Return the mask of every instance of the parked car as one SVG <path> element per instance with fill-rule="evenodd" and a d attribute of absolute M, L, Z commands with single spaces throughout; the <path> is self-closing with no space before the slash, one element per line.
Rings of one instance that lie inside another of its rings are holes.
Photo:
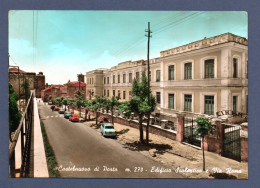
<path fill-rule="evenodd" d="M 116 132 L 112 123 L 105 123 L 101 124 L 101 134 L 105 137 L 107 136 L 116 137 Z"/>
<path fill-rule="evenodd" d="M 54 111 L 59 111 L 60 109 L 60 108 L 55 106 Z"/>
<path fill-rule="evenodd" d="M 65 113 L 65 109 L 61 108 L 60 107 L 59 112 L 60 114 L 64 114 Z"/>
<path fill-rule="evenodd" d="M 65 111 L 64 114 L 64 118 L 69 119 L 71 115 L 71 113 L 67 111 Z"/>
<path fill-rule="evenodd" d="M 51 105 L 52 105 L 52 101 L 49 101 L 48 104 Z"/>
<path fill-rule="evenodd" d="M 75 122 L 79 122 L 79 115 L 75 114 L 72 114 L 69 119 L 71 121 Z"/>

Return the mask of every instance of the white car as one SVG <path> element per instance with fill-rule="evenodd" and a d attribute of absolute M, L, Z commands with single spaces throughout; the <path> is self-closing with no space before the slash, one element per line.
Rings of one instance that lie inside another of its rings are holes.
<path fill-rule="evenodd" d="M 101 133 L 104 137 L 108 136 L 112 137 L 116 137 L 116 132 L 114 128 L 113 124 L 109 123 L 104 123 L 102 124 L 101 125 Z"/>

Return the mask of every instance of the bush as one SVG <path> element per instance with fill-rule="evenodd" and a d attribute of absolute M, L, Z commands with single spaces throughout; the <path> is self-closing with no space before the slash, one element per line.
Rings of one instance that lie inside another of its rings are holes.
<path fill-rule="evenodd" d="M 21 118 L 21 114 L 19 113 L 17 103 L 18 99 L 18 95 L 15 93 L 13 88 L 11 84 L 9 82 L 9 132 L 13 132 L 18 128 Z"/>

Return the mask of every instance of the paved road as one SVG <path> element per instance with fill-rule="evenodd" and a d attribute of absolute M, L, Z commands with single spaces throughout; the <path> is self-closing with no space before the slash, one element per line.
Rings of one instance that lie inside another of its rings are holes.
<path fill-rule="evenodd" d="M 176 174 L 171 167 L 167 167 L 162 164 L 147 157 L 135 151 L 131 151 L 125 148 L 114 139 L 106 138 L 102 137 L 100 133 L 86 125 L 79 123 L 72 123 L 56 112 L 52 112 L 49 105 L 44 104 L 42 103 L 38 103 L 40 116 L 44 123 L 49 142 L 53 149 L 58 163 L 61 177 L 86 178 L 183 178 L 182 174 Z M 151 172 L 152 168 L 162 169 L 170 172 Z M 95 171 L 98 167 L 100 171 Z"/>

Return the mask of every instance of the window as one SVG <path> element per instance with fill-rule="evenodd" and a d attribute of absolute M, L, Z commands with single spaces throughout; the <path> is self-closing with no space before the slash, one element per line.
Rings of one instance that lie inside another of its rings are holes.
<path fill-rule="evenodd" d="M 107 90 L 107 97 L 109 97 L 109 90 Z"/>
<path fill-rule="evenodd" d="M 123 74 L 123 83 L 126 83 L 126 74 Z"/>
<path fill-rule="evenodd" d="M 205 106 L 204 111 L 205 109 L 205 114 L 214 115 L 214 96 L 205 96 Z"/>
<path fill-rule="evenodd" d="M 174 94 L 169 94 L 168 98 L 169 96 L 169 101 L 168 102 L 169 104 L 168 105 L 170 109 L 174 109 Z"/>
<path fill-rule="evenodd" d="M 113 75 L 113 83 L 115 83 L 115 75 Z"/>
<path fill-rule="evenodd" d="M 118 83 L 120 83 L 120 75 L 118 75 Z"/>
<path fill-rule="evenodd" d="M 214 78 L 214 59 L 208 59 L 210 60 L 206 60 L 205 63 L 205 78 Z"/>
<path fill-rule="evenodd" d="M 132 73 L 129 73 L 129 83 L 132 83 Z"/>
<path fill-rule="evenodd" d="M 185 80 L 192 79 L 192 63 L 185 63 L 184 70 L 184 78 Z"/>
<path fill-rule="evenodd" d="M 156 100 L 159 105 L 161 102 L 160 97 L 161 99 L 161 93 L 160 92 L 156 92 Z"/>
<path fill-rule="evenodd" d="M 115 98 L 115 90 L 113 90 L 113 95 Z"/>
<path fill-rule="evenodd" d="M 156 82 L 160 82 L 161 72 L 162 71 L 158 70 L 156 72 Z"/>
<path fill-rule="evenodd" d="M 237 59 L 235 58 L 233 58 L 233 78 L 237 78 Z"/>
<path fill-rule="evenodd" d="M 127 98 L 126 97 L 126 91 L 123 91 L 123 99 Z"/>
<path fill-rule="evenodd" d="M 120 90 L 118 90 L 118 99 L 120 99 Z"/>
<path fill-rule="evenodd" d="M 140 77 L 139 72 L 136 72 L 136 81 L 139 82 L 140 81 Z"/>
<path fill-rule="evenodd" d="M 151 71 L 149 71 L 149 81 L 151 81 Z"/>
<path fill-rule="evenodd" d="M 169 72 L 168 76 L 168 80 L 174 80 L 174 65 L 172 65 L 168 67 L 168 74 Z"/>
<path fill-rule="evenodd" d="M 104 84 L 106 84 L 106 77 L 104 77 Z"/>
<path fill-rule="evenodd" d="M 237 96 L 233 96 L 233 111 L 236 112 L 237 110 Z"/>
<path fill-rule="evenodd" d="M 107 84 L 109 84 L 109 77 L 107 77 Z"/>
<path fill-rule="evenodd" d="M 106 90 L 104 90 L 104 96 L 106 96 Z"/>
<path fill-rule="evenodd" d="M 184 111 L 189 111 L 189 112 L 193 111 L 190 109 L 192 109 L 191 105 L 192 107 L 192 95 L 184 95 Z"/>
<path fill-rule="evenodd" d="M 129 91 L 129 99 L 131 99 L 132 95 L 132 91 Z"/>

